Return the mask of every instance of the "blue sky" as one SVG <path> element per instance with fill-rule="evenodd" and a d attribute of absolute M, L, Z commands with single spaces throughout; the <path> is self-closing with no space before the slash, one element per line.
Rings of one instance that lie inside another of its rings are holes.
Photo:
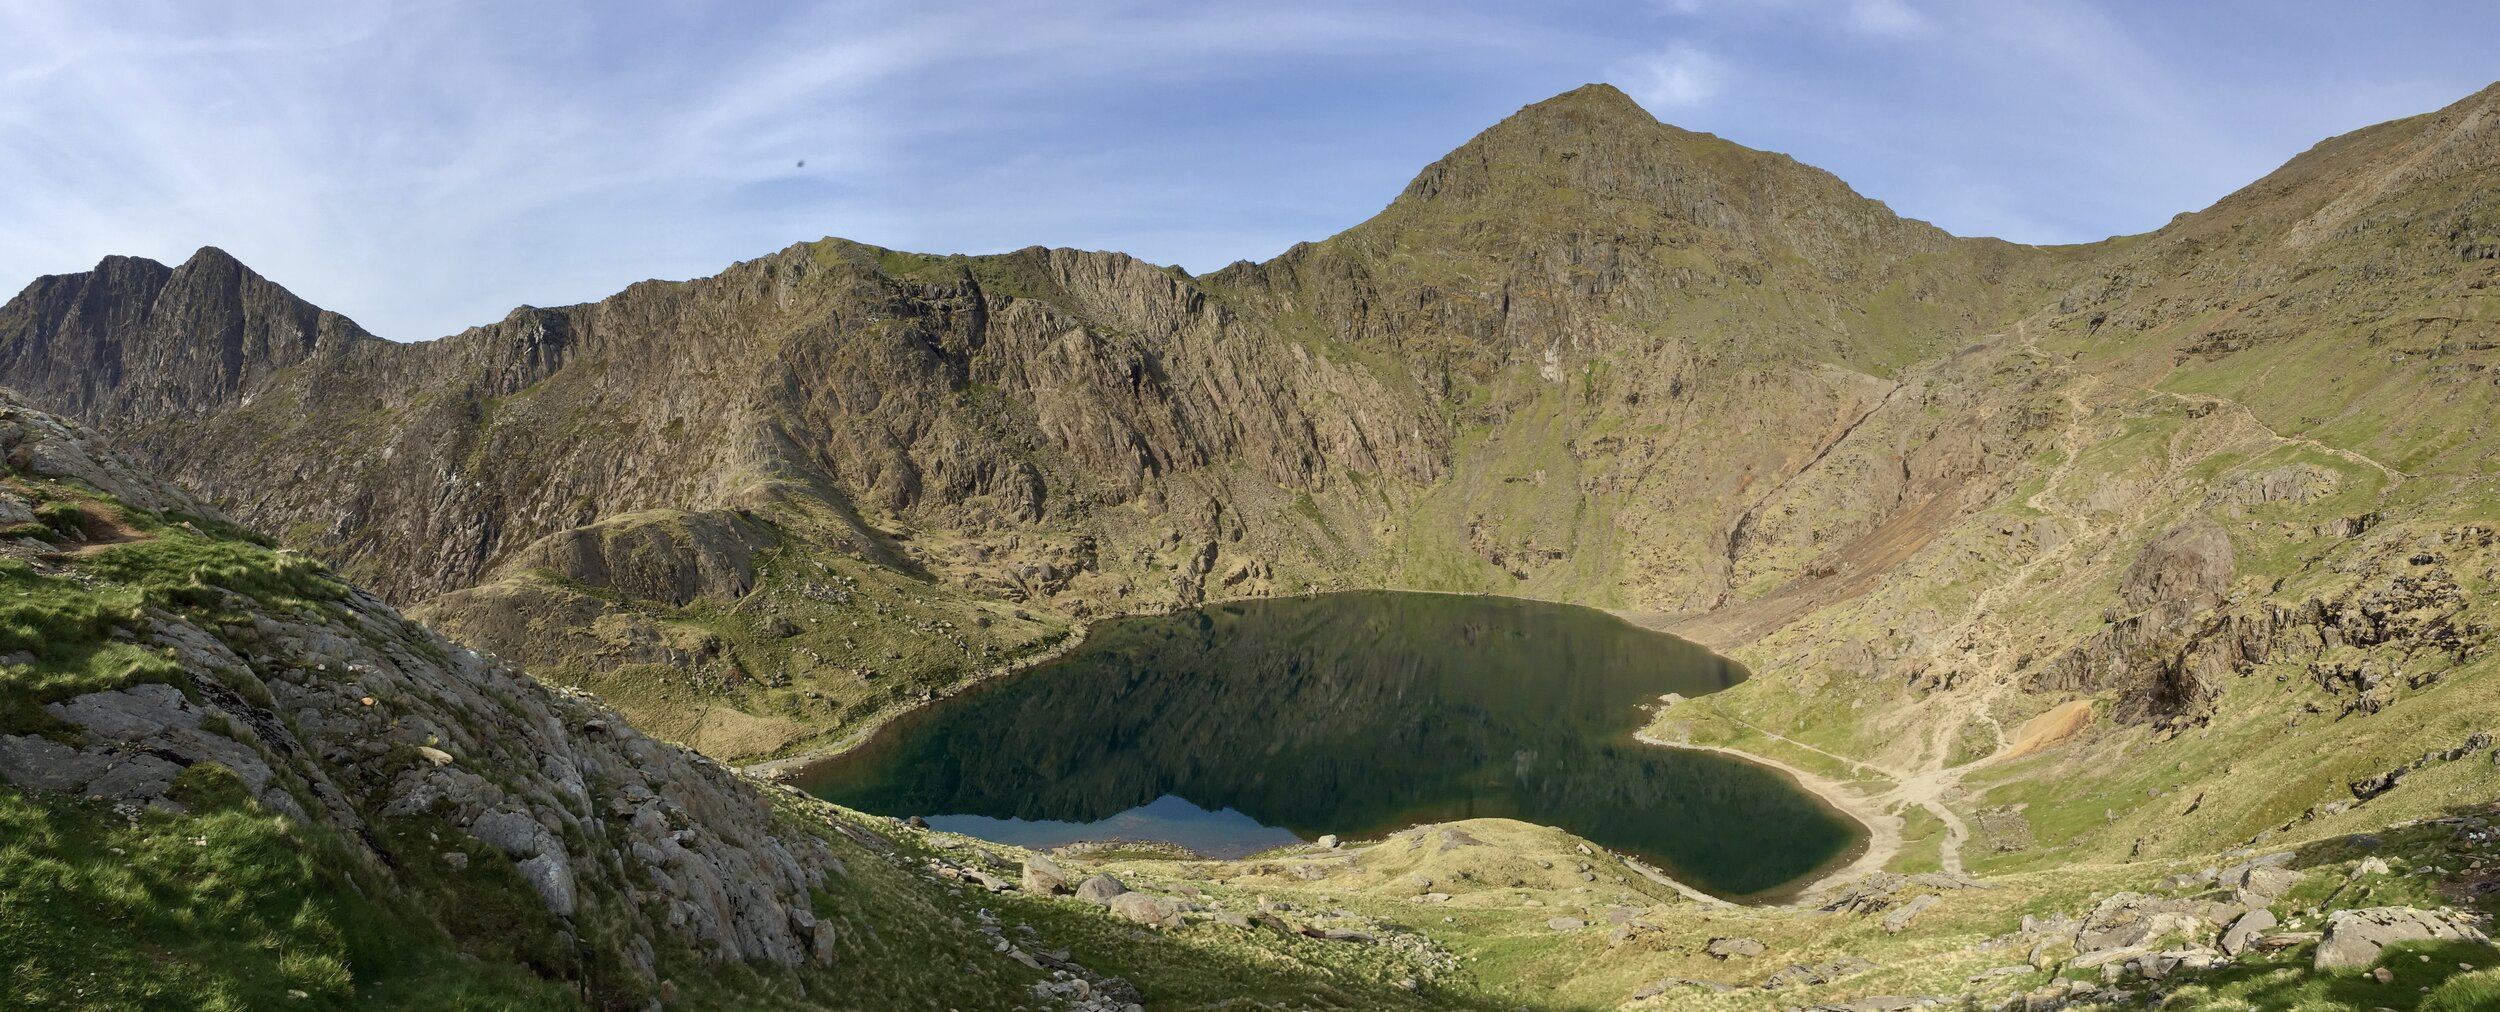
<path fill-rule="evenodd" d="M 2146 230 L 2231 191 L 2329 134 L 2442 106 L 2500 78 L 2500 3 L 2086 3 L 2067 0 L 1634 0 L 1619 2 L 1349 4 L 1137 2 L 572 3 L 10 2 L 0 5 L 0 292 L 122 252 L 177 262 L 200 244 L 220 245 L 297 293 L 396 339 L 426 339 L 499 318 L 514 305 L 589 301 L 643 278 L 689 278 L 823 234 L 933 252 L 992 252 L 1036 244 L 1112 249 L 1201 271 L 1334 233 L 1376 212 L 1419 168 L 1518 107 L 1592 80 L 1617 83 L 1661 118 L 1825 167 L 1896 210 L 1958 232 L 2053 244 Z"/>

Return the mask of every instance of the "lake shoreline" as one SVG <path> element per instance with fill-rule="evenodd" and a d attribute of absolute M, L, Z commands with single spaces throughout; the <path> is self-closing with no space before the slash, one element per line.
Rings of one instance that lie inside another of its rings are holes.
<path fill-rule="evenodd" d="M 914 704 L 879 713 L 864 725 L 835 743 L 806 750 L 791 756 L 767 760 L 735 768 L 744 775 L 769 783 L 784 783 L 801 777 L 812 768 L 857 748 L 900 717 L 918 711 L 939 701 L 1058 660 L 1083 646 L 1089 637 L 1093 624 L 1083 620 L 1072 620 L 1068 635 L 1045 651 L 995 666 L 955 684 L 946 692 Z"/>
<path fill-rule="evenodd" d="M 1728 746 L 1681 742 L 1658 737 L 1645 729 L 1634 733 L 1634 739 L 1651 746 L 1721 754 L 1782 773 L 1798 788 L 1859 825 L 1863 832 L 1854 852 L 1835 859 L 1839 863 L 1798 886 L 1775 890 L 1784 897 L 1774 902 L 1741 904 L 1760 907 L 1800 906 L 1817 893 L 1844 882 L 1879 870 L 1899 854 L 1903 844 L 1902 819 L 1841 783 L 1782 761 Z"/>
<path fill-rule="evenodd" d="M 1072 620 L 1068 636 L 1042 652 L 996 667 L 950 687 L 946 694 L 880 714 L 839 741 L 788 756 L 739 767 L 743 774 L 771 783 L 789 783 L 863 745 L 898 718 L 943 700 L 1058 661 L 1084 646 L 1095 624 L 1125 619 L 1161 617 L 1232 604 L 1319 599 L 1336 595 L 1387 592 L 1509 600 L 1587 608 L 1646 632 L 1673 637 L 1709 651 L 1750 678 L 1751 671 L 1713 647 L 1660 627 L 1656 615 L 1611 608 L 1489 592 L 1380 587 L 1315 590 L 1292 593 L 1211 598 L 1191 606 L 1125 611 Z M 1631 737 L 1648 746 L 1717 753 L 1770 770 L 1787 779 L 1796 789 L 1858 826 L 1857 841 L 1797 884 L 1764 891 L 1771 899 L 1751 901 L 1714 896 L 1660 869 L 1643 864 L 1634 866 L 1642 875 L 1696 901 L 1760 909 L 1802 905 L 1806 899 L 1838 883 L 1881 869 L 1901 852 L 1903 820 L 1839 782 L 1770 757 L 1727 746 L 1670 741 L 1637 727 Z"/>

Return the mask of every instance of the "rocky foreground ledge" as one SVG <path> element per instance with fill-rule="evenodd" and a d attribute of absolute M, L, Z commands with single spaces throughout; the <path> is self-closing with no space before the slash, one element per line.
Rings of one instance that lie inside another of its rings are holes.
<path fill-rule="evenodd" d="M 716 1007 L 735 998 L 774 1004 L 875 1004 L 827 990 L 866 979 L 861 961 L 921 962 L 975 994 L 1022 994 L 1027 976 L 901 876 L 856 868 L 874 834 L 849 829 L 839 809 L 772 796 L 717 762 L 639 733 L 587 695 L 553 688 L 441 638 L 297 555 L 265 549 L 180 490 L 149 479 L 72 423 L 0 402 L 0 781 L 10 842 L 0 858 L 0 953 L 13 1006 L 109 1008 L 171 1000 L 258 1007 L 460 1003 Z M 112 980 L 70 960 L 79 953 L 143 953 L 176 969 L 137 967 Z M 443 983 L 374 989 L 399 973 L 449 974 Z M 123 885 L 83 910 L 84 875 Z M 1067 995 L 1050 1007 L 1120 1008 Z M 241 936 L 235 952 L 197 936 Z M 53 948 L 26 948 L 39 927 Z"/>

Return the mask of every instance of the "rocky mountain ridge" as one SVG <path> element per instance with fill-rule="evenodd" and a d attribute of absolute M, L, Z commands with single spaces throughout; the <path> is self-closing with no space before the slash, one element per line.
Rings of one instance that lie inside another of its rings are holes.
<path fill-rule="evenodd" d="M 683 595 L 582 597 L 604 571 L 570 546 L 611 542 L 601 526 L 655 510 L 683 514 L 670 541 L 696 571 L 752 568 L 752 557 L 826 554 L 935 582 L 958 605 L 1007 597 L 1072 617 L 1165 608 L 1219 595 L 1387 584 L 1475 586 L 1678 612 L 1707 611 L 1751 576 L 1721 541 L 1750 533 L 1738 505 L 1757 477 L 1789 471 L 1888 397 L 1882 372 L 1975 336 L 2054 255 L 1908 223 L 1795 161 L 1660 125 L 1616 90 L 1593 85 L 1524 110 L 1428 169 L 1377 219 L 1336 238 L 1197 279 L 1115 254 L 1036 249 L 978 258 L 907 255 L 831 240 L 792 248 L 692 283 L 644 283 L 594 305 L 518 310 L 501 322 L 420 346 L 374 341 L 208 252 L 154 284 L 135 262 L 43 280 L 0 314 L 0 375 L 37 403 L 86 417 L 151 465 L 403 604 L 448 597 L 430 613 L 482 647 L 595 676 L 616 675 L 686 623 Z M 850 651 L 824 677 L 779 655 L 736 666 L 792 669 L 790 688 L 867 706 L 850 673 L 903 659 L 915 680 L 941 690 L 980 667 Z M 606 646 L 551 654 L 547 635 L 460 624 L 462 614 L 619 615 L 639 629 Z M 705 529 L 738 526 L 746 562 L 711 559 Z M 707 584 L 709 602 L 777 585 L 770 576 Z M 739 697 L 715 709 L 750 724 L 777 701 Z M 125 338 L 99 307 L 142 303 Z M 794 603 L 791 623 L 831 617 Z M 766 751 L 803 731 L 765 731 Z"/>

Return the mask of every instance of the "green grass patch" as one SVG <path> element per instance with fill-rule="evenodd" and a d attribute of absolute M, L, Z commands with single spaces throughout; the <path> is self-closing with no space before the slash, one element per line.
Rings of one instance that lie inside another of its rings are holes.
<path fill-rule="evenodd" d="M 13 1009 L 131 1009 L 404 1008 L 558 1009 L 578 1007 L 568 990 L 507 967 L 464 960 L 421 919 L 383 908 L 358 893 L 335 841 L 250 803 L 232 774 L 204 763 L 184 773 L 174 795 L 193 807 L 189 813 L 146 812 L 131 820 L 88 800 L 34 797 L 0 788 L 0 994 Z"/>

